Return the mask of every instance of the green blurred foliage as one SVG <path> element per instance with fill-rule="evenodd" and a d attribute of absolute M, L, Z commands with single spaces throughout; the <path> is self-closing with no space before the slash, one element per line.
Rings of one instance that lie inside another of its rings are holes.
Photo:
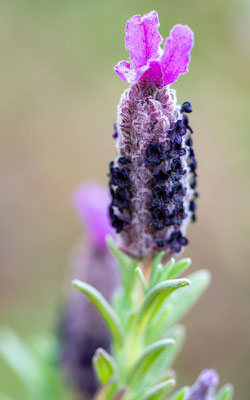
<path fill-rule="evenodd" d="M 89 178 L 95 178 L 105 183 L 108 162 L 114 157 L 115 151 L 111 135 L 119 98 L 126 85 L 115 76 L 112 65 L 128 56 L 124 48 L 124 28 L 127 19 L 134 14 L 157 9 L 161 23 L 160 33 L 165 37 L 174 23 L 187 23 L 194 29 L 196 41 L 189 74 L 181 77 L 176 85 L 179 103 L 190 99 L 194 109 L 191 119 L 199 165 L 200 193 L 198 223 L 189 231 L 190 245 L 184 254 L 193 258 L 193 266 L 212 269 L 213 283 L 203 299 L 186 320 L 188 337 L 185 349 L 177 366 L 181 384 L 190 384 L 204 367 L 217 367 L 221 377 L 221 384 L 231 380 L 235 385 L 237 398 L 248 398 L 250 369 L 249 274 L 249 216 L 249 116 L 249 71 L 250 63 L 249 34 L 250 0 L 211 0 L 202 2 L 195 0 L 94 1 L 80 0 L 2 0 L 0 4 L 0 40 L 1 52 L 0 75 L 0 163 L 1 185 L 0 252 L 1 270 L 0 275 L 1 325 L 9 325 L 24 337 L 38 333 L 45 333 L 54 328 L 71 246 L 81 233 L 81 228 L 70 204 L 71 191 L 82 181 Z M 25 392 L 7 368 L 0 361 L 1 390 L 20 400 L 25 400 Z"/>

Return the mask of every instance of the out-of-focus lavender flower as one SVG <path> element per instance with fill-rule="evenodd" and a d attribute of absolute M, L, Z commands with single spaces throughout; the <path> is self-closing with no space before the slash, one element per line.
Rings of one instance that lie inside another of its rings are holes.
<path fill-rule="evenodd" d="M 190 220 L 195 220 L 197 175 L 196 170 L 196 162 L 191 135 L 193 132 L 189 124 L 187 113 L 193 112 L 191 104 L 187 101 L 181 107 L 177 105 L 175 91 L 169 88 L 169 84 L 175 82 L 180 74 L 186 73 L 193 44 L 193 33 L 187 25 L 175 25 L 165 42 L 164 49 L 159 48 L 163 40 L 158 31 L 159 23 L 157 13 L 153 11 L 142 17 L 137 15 L 127 21 L 125 42 L 134 71 L 128 61 L 121 61 L 114 69 L 122 80 L 128 81 L 131 85 L 122 95 L 118 109 L 118 117 L 116 126 L 118 158 L 110 164 L 110 188 L 112 200 L 109 210 L 112 225 L 120 235 L 122 249 L 136 259 L 152 259 L 160 250 L 164 250 L 167 256 L 179 253 L 188 242 L 185 235 Z"/>
<path fill-rule="evenodd" d="M 73 205 L 79 216 L 82 224 L 86 232 L 89 241 L 98 248 L 105 249 L 106 245 L 105 236 L 114 234 L 114 229 L 112 229 L 108 216 L 108 206 L 110 199 L 109 193 L 106 188 L 93 182 L 88 182 L 81 185 L 75 192 L 72 199 Z"/>
<path fill-rule="evenodd" d="M 190 389 L 187 398 L 187 400 L 214 400 L 215 398 L 215 394 L 216 386 L 217 388 L 219 382 L 219 378 L 217 373 L 215 370 L 211 369 L 206 369 L 202 371 L 202 372 L 195 383 Z"/>
<path fill-rule="evenodd" d="M 106 188 L 91 182 L 79 186 L 73 197 L 73 204 L 78 214 L 85 229 L 85 241 L 80 243 L 75 249 L 73 253 L 71 278 L 76 278 L 86 282 L 96 287 L 104 296 L 109 301 L 114 290 L 119 285 L 118 271 L 116 262 L 106 246 L 105 241 L 105 235 L 114 233 L 109 221 L 107 213 L 109 198 Z M 85 399 L 92 398 L 97 388 L 97 384 L 95 376 L 92 369 L 92 358 L 96 349 L 102 347 L 108 351 L 110 346 L 110 336 L 105 324 L 95 309 L 82 293 L 72 290 L 69 294 L 65 307 L 64 314 L 62 319 L 60 332 L 62 349 L 62 362 L 65 373 L 71 383 L 79 390 L 80 398 Z"/>

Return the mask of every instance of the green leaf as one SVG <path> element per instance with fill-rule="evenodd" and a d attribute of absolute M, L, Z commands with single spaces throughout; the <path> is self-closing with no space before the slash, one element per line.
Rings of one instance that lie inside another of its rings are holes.
<path fill-rule="evenodd" d="M 173 339 L 175 343 L 174 344 L 173 346 L 168 348 L 165 354 L 165 356 L 164 365 L 165 369 L 171 368 L 174 363 L 176 359 L 181 351 L 186 337 L 186 328 L 182 325 L 179 324 L 172 327 L 167 333 L 166 337 L 169 339 L 169 338 Z"/>
<path fill-rule="evenodd" d="M 165 252 L 163 251 L 158 254 L 157 255 L 154 259 L 152 263 L 151 271 L 150 275 L 149 284 L 149 288 L 150 288 L 157 283 L 157 278 L 156 280 L 158 273 L 157 275 L 158 270 L 158 266 L 161 262 L 162 259 L 165 254 Z"/>
<path fill-rule="evenodd" d="M 126 388 L 125 390 L 118 390 L 117 392 L 117 382 L 112 380 L 112 377 L 111 380 L 106 384 L 101 387 L 95 395 L 94 400 L 106 400 L 110 399 L 114 400 L 116 399 L 118 400 L 123 398 L 119 396 L 126 392 Z"/>
<path fill-rule="evenodd" d="M 50 388 L 47 384 L 43 369 L 38 359 L 28 346 L 26 346 L 10 329 L 2 329 L 0 332 L 0 354 L 2 357 L 12 370 L 18 377 L 32 397 L 34 398 L 43 400 L 45 398 L 51 399 L 52 395 L 50 392 Z"/>
<path fill-rule="evenodd" d="M 164 350 L 169 346 L 174 344 L 174 339 L 165 339 L 154 343 L 147 347 L 141 355 L 137 362 L 135 364 L 130 373 L 128 380 L 130 386 L 132 387 L 136 383 L 137 386 L 140 385 L 141 380 L 146 379 L 146 375 L 150 372 L 152 376 L 154 373 L 154 365 L 155 361 Z"/>
<path fill-rule="evenodd" d="M 98 348 L 95 353 L 92 360 L 95 373 L 98 380 L 101 385 L 105 384 L 113 377 L 117 370 L 116 364 L 114 359 L 105 350 L 101 348 Z"/>
<path fill-rule="evenodd" d="M 121 325 L 117 315 L 116 314 L 113 309 L 101 293 L 96 289 L 90 285 L 77 279 L 72 282 L 74 287 L 83 292 L 89 299 L 100 313 L 107 325 L 112 335 L 113 339 L 120 348 L 123 342 L 123 334 Z"/>
<path fill-rule="evenodd" d="M 184 340 L 186 335 L 186 331 L 184 326 L 180 325 L 177 325 L 173 327 L 167 332 L 166 338 L 169 339 L 173 339 L 175 343 L 171 346 L 167 347 L 163 354 L 159 355 L 157 360 L 154 366 L 154 372 L 158 377 L 162 375 L 163 372 L 172 367 L 183 346 Z"/>
<path fill-rule="evenodd" d="M 124 288 L 126 292 L 130 292 L 133 288 L 135 280 L 135 269 L 137 265 L 137 263 L 124 253 L 118 249 L 111 237 L 107 237 L 106 241 L 108 246 L 110 250 L 118 261 L 119 269 L 120 267 L 121 278 Z"/>
<path fill-rule="evenodd" d="M 203 293 L 209 285 L 211 279 L 210 274 L 207 270 L 200 270 L 188 276 L 188 278 L 191 282 L 191 285 L 173 293 L 171 295 L 163 306 L 167 307 L 170 309 L 165 319 L 159 328 L 158 335 L 161 337 L 165 333 L 167 329 L 182 318 L 193 306 L 198 300 Z M 161 313 L 165 312 L 164 311 L 164 307 L 162 307 Z M 156 318 L 161 318 L 158 314 Z M 150 327 L 153 329 L 153 326 Z"/>
<path fill-rule="evenodd" d="M 178 262 L 177 263 L 172 265 L 172 266 L 169 270 L 168 274 L 167 279 L 172 279 L 174 278 L 186 270 L 191 264 L 192 260 L 189 258 L 185 258 L 183 259 L 182 259 Z"/>
<path fill-rule="evenodd" d="M 227 384 L 223 387 L 222 387 L 216 396 L 216 400 L 232 400 L 233 398 L 234 390 L 232 385 L 231 384 Z"/>
<path fill-rule="evenodd" d="M 142 271 L 140 267 L 137 267 L 135 270 L 136 274 L 141 285 L 144 293 L 144 295 L 147 291 L 147 285 Z"/>
<path fill-rule="evenodd" d="M 164 301 L 171 293 L 177 289 L 185 287 L 191 283 L 188 279 L 178 279 L 174 280 L 170 280 L 161 282 L 152 288 L 145 298 L 139 313 L 139 319 L 142 320 L 147 317 L 147 319 L 151 318 L 152 319 L 159 309 L 161 305 Z"/>
<path fill-rule="evenodd" d="M 183 388 L 176 393 L 171 397 L 171 400 L 186 400 L 189 388 L 187 387 L 185 387 Z"/>
<path fill-rule="evenodd" d="M 169 272 L 172 268 L 175 263 L 175 259 L 173 258 L 171 258 L 168 263 L 167 263 L 165 267 L 163 267 L 161 278 L 161 280 L 166 280 L 170 278 L 168 278 Z"/>
<path fill-rule="evenodd" d="M 165 397 L 169 392 L 175 385 L 176 383 L 174 379 L 170 379 L 157 385 L 151 389 L 150 389 L 145 393 L 143 397 L 140 398 L 140 400 L 161 400 L 165 399 Z"/>

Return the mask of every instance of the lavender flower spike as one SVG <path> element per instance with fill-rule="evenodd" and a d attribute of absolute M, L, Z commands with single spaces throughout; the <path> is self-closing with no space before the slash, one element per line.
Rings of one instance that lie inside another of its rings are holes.
<path fill-rule="evenodd" d="M 134 70 L 132 70 L 128 62 L 123 61 L 116 66 L 115 70 L 121 79 L 128 81 L 131 85 L 123 94 L 118 107 L 117 132 L 117 144 L 118 156 L 115 162 L 110 163 L 110 188 L 112 199 L 109 212 L 112 225 L 120 235 L 122 249 L 136 259 L 152 259 L 160 250 L 164 250 L 167 256 L 179 253 L 188 242 L 185 233 L 190 220 L 195 220 L 197 175 L 196 170 L 197 166 L 191 136 L 193 132 L 189 124 L 188 113 L 192 112 L 192 105 L 185 101 L 181 107 L 177 105 L 175 90 L 169 88 L 169 84 L 175 82 L 180 74 L 186 72 L 193 43 L 193 34 L 189 27 L 181 25 L 175 25 L 166 41 L 163 51 L 160 47 L 162 39 L 158 31 L 159 24 L 157 12 L 153 11 L 142 17 L 136 15 L 127 22 L 125 41 Z"/>
<path fill-rule="evenodd" d="M 219 382 L 219 380 L 218 375 L 216 371 L 212 369 L 207 369 L 202 371 L 196 382 L 190 389 L 190 390 L 188 394 L 187 400 L 215 400 L 215 390 Z"/>

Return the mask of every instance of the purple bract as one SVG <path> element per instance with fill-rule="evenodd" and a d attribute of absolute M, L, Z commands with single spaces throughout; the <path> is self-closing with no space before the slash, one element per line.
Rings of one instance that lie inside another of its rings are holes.
<path fill-rule="evenodd" d="M 132 84 L 140 80 L 155 84 L 157 88 L 161 88 L 166 85 L 173 83 L 178 79 L 179 75 L 188 72 L 188 66 L 190 59 L 190 53 L 193 47 L 194 39 L 192 30 L 186 25 L 182 25 L 178 24 L 174 26 L 170 32 L 170 36 L 166 39 L 163 51 L 160 46 L 163 40 L 158 31 L 159 25 L 158 15 L 156 11 L 152 11 L 142 17 L 138 14 L 128 20 L 126 28 L 125 46 L 130 54 L 130 60 L 134 69 L 131 69 L 131 64 L 124 60 L 118 63 L 114 68 L 116 73 L 122 80 Z"/>

